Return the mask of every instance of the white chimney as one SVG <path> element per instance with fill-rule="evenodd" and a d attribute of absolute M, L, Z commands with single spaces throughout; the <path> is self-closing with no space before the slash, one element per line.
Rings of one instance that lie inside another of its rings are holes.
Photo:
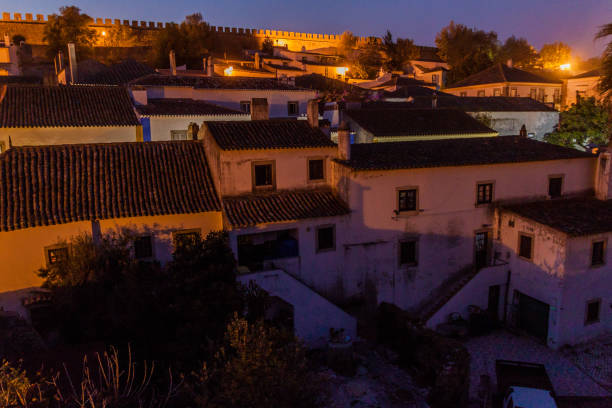
<path fill-rule="evenodd" d="M 214 64 L 213 57 L 212 55 L 208 57 L 208 63 L 207 76 L 212 77 L 214 76 Z"/>
<path fill-rule="evenodd" d="M 256 70 L 260 70 L 261 68 L 261 58 L 258 52 L 254 54 L 254 67 Z"/>
<path fill-rule="evenodd" d="M 507 64 L 506 64 L 509 68 L 513 68 L 513 61 L 512 59 L 508 59 L 507 62 Z"/>
<path fill-rule="evenodd" d="M 132 89 L 132 97 L 136 105 L 147 105 L 148 103 L 148 99 L 147 90 L 143 88 L 144 89 Z"/>
<path fill-rule="evenodd" d="M 176 76 L 177 74 L 175 52 L 176 51 L 172 50 L 169 53 L 170 72 L 172 76 Z"/>
<path fill-rule="evenodd" d="M 10 45 L 10 38 L 8 33 L 5 33 L 4 36 L 4 45 L 5 47 L 9 47 Z"/>
<path fill-rule="evenodd" d="M 350 130 L 347 124 L 343 121 L 340 125 L 338 129 L 338 155 L 339 159 L 344 160 L 350 160 L 351 153 L 350 134 Z"/>
<path fill-rule="evenodd" d="M 307 106 L 307 120 L 310 126 L 316 129 L 319 125 L 319 118 L 318 101 L 316 100 L 309 100 Z"/>
<path fill-rule="evenodd" d="M 68 43 L 69 64 L 70 72 L 71 83 L 77 83 L 78 81 L 77 61 L 76 54 L 75 44 L 73 43 Z"/>

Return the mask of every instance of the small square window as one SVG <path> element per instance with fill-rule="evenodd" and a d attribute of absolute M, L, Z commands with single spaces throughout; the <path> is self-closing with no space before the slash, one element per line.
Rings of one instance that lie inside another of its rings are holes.
<path fill-rule="evenodd" d="M 171 140 L 187 140 L 188 134 L 187 130 L 172 130 L 170 131 L 171 135 Z"/>
<path fill-rule="evenodd" d="M 240 110 L 245 113 L 248 114 L 252 113 L 251 112 L 251 102 L 249 101 L 241 101 L 240 104 Z"/>
<path fill-rule="evenodd" d="M 324 180 L 325 177 L 324 172 L 324 159 L 308 159 L 308 179 L 311 181 Z"/>
<path fill-rule="evenodd" d="M 587 302 L 586 309 L 586 313 L 585 324 L 591 324 L 599 322 L 600 318 L 600 310 L 601 300 L 595 300 L 593 301 Z"/>
<path fill-rule="evenodd" d="M 185 230 L 175 231 L 173 234 L 173 239 L 175 248 L 180 248 L 195 245 L 201 237 L 201 233 L 199 229 L 193 229 L 191 230 Z"/>
<path fill-rule="evenodd" d="M 252 167 L 253 177 L 253 185 L 254 189 L 273 189 L 275 182 L 274 166 L 274 162 L 254 162 Z"/>
<path fill-rule="evenodd" d="M 417 189 L 407 189 L 405 190 L 398 190 L 398 212 L 414 211 L 418 210 L 417 209 Z"/>
<path fill-rule="evenodd" d="M 493 96 L 501 96 L 501 89 L 497 88 L 495 88 L 493 92 Z"/>
<path fill-rule="evenodd" d="M 463 91 L 465 92 L 460 92 L 460 97 L 467 97 L 467 92 Z"/>
<path fill-rule="evenodd" d="M 518 95 L 517 88 L 511 88 L 510 91 L 510 96 L 513 97 L 517 97 Z"/>
<path fill-rule="evenodd" d="M 317 252 L 335 250 L 335 226 L 331 226 L 322 226 L 317 228 L 316 233 L 316 244 Z"/>
<path fill-rule="evenodd" d="M 410 265 L 414 266 L 417 265 L 417 240 L 409 240 L 407 241 L 401 241 L 399 251 L 399 262 L 400 266 L 405 265 Z"/>
<path fill-rule="evenodd" d="M 150 236 L 141 236 L 134 239 L 134 254 L 136 259 L 143 259 L 152 258 L 153 254 L 152 237 Z"/>
<path fill-rule="evenodd" d="M 519 237 L 519 256 L 525 259 L 531 260 L 533 255 L 533 239 L 530 235 L 520 234 Z"/>
<path fill-rule="evenodd" d="M 549 177 L 549 184 L 548 193 L 549 197 L 553 198 L 557 198 L 562 196 L 562 191 L 563 177 L 559 176 L 554 176 Z"/>
<path fill-rule="evenodd" d="M 483 97 L 485 96 L 485 92 L 484 90 L 480 90 L 477 92 L 477 96 L 479 97 Z"/>
<path fill-rule="evenodd" d="M 437 84 L 438 82 L 438 75 L 436 74 L 432 74 L 432 81 L 430 81 L 434 84 Z"/>
<path fill-rule="evenodd" d="M 477 183 L 477 204 L 487 204 L 492 202 L 493 198 L 493 183 Z"/>
<path fill-rule="evenodd" d="M 47 249 L 47 265 L 50 266 L 55 265 L 67 259 L 69 254 L 67 246 L 58 246 L 52 247 Z"/>
<path fill-rule="evenodd" d="M 297 116 L 299 113 L 299 103 L 295 101 L 292 101 L 288 102 L 288 115 L 291 116 Z"/>
<path fill-rule="evenodd" d="M 605 264 L 605 241 L 596 241 L 592 243 L 592 260 L 591 265 L 596 266 Z"/>

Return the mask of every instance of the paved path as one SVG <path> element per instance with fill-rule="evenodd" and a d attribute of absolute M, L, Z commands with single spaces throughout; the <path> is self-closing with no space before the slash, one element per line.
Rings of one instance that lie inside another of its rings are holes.
<path fill-rule="evenodd" d="M 496 388 L 495 361 L 499 359 L 513 360 L 544 364 L 557 395 L 562 396 L 608 396 L 612 395 L 579 369 L 567 358 L 561 352 L 550 349 L 531 338 L 515 335 L 505 331 L 501 331 L 488 335 L 469 339 L 464 343 L 471 355 L 470 398 L 476 400 L 478 387 L 480 380 L 480 375 L 485 374 L 490 376 L 492 385 Z"/>

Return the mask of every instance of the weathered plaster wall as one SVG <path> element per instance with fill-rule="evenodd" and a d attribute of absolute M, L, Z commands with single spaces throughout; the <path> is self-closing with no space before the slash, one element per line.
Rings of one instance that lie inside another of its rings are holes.
<path fill-rule="evenodd" d="M 564 104 L 566 108 L 577 102 L 576 93 L 581 91 L 581 96 L 586 98 L 591 97 L 601 100 L 602 96 L 598 89 L 598 84 L 601 77 L 593 76 L 595 77 L 590 77 L 575 79 L 570 79 L 566 80 L 566 92 Z"/>
<path fill-rule="evenodd" d="M 212 115 L 200 115 L 196 116 L 154 116 L 150 117 L 151 135 L 151 141 L 164 141 L 171 140 L 171 130 L 186 130 L 191 122 L 195 123 L 199 126 L 205 121 L 241 121 L 250 120 L 250 115 L 226 115 L 222 116 Z"/>
<path fill-rule="evenodd" d="M 9 136 L 13 146 L 42 145 L 93 143 L 128 142 L 133 142 L 138 141 L 138 133 L 141 128 L 140 126 L 109 126 L 107 127 L 62 127 L 28 128 L 0 128 L 0 143 L 3 143 L 5 147 L 9 147 Z"/>
<path fill-rule="evenodd" d="M 559 111 L 544 111 L 542 112 L 467 112 L 471 115 L 475 117 L 484 113 L 492 118 L 492 122 L 490 127 L 499 132 L 499 136 L 518 135 L 522 125 L 525 125 L 528 133 L 533 133 L 538 140 L 543 140 L 545 134 L 552 132 L 559 121 Z"/>
<path fill-rule="evenodd" d="M 536 99 L 539 98 L 539 89 L 544 89 L 545 98 L 543 102 L 550 103 L 554 103 L 554 93 L 557 89 L 559 93 L 559 99 L 561 95 L 562 84 L 528 84 L 524 85 L 514 84 L 506 84 L 501 83 L 495 84 L 476 85 L 467 87 L 447 88 L 443 91 L 460 97 L 463 92 L 467 93 L 463 96 L 479 96 L 478 91 L 483 91 L 485 92 L 484 96 L 495 96 L 495 90 L 499 90 L 499 96 L 503 96 L 505 87 L 509 87 L 511 89 L 517 88 L 517 95 L 511 94 L 506 96 L 526 97 L 530 97 L 532 89 L 536 89 Z"/>

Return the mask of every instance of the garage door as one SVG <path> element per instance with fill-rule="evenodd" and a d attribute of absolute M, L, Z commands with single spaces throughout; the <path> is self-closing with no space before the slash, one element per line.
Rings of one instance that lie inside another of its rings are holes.
<path fill-rule="evenodd" d="M 518 324 L 519 328 L 534 336 L 546 341 L 548 336 L 549 305 L 534 298 L 526 295 L 516 290 L 515 295 L 518 299 Z"/>

